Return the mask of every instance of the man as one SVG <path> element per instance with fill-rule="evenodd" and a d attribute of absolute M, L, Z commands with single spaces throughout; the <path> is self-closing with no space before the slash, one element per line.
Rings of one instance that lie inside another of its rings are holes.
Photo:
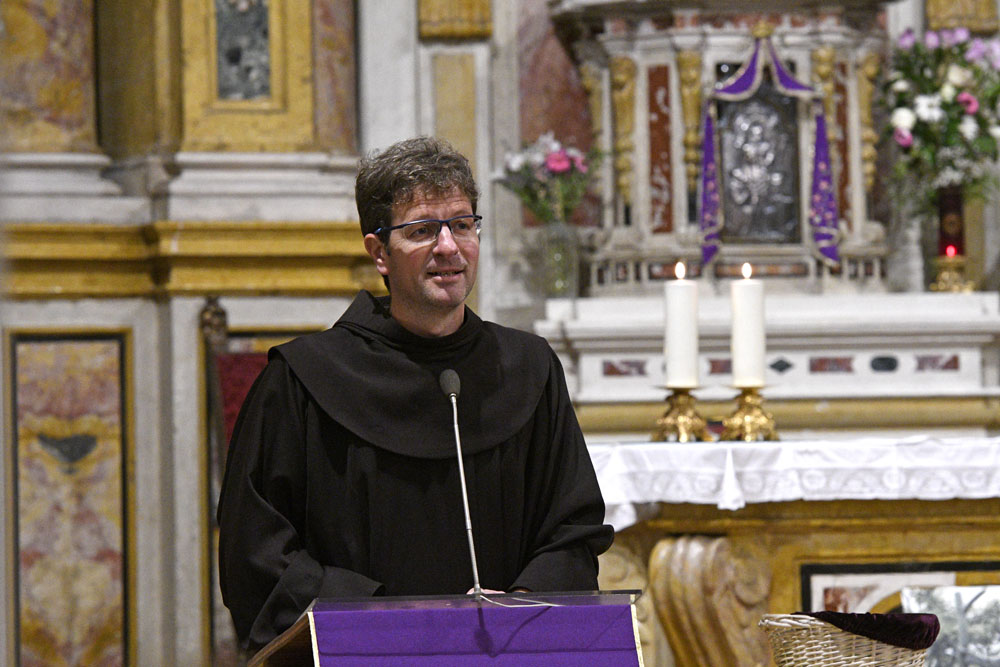
<path fill-rule="evenodd" d="M 333 328 L 271 349 L 268 364 L 249 393 L 236 424 L 219 505 L 221 589 L 242 644 L 258 649 L 292 624 L 313 598 L 382 595 L 463 594 L 473 586 L 449 401 L 438 386 L 442 370 L 455 369 L 463 385 L 457 403 L 481 586 L 495 590 L 557 591 L 597 589 L 597 555 L 611 546 L 612 528 L 602 525 L 604 505 L 556 356 L 540 337 L 480 320 L 464 303 L 476 279 L 481 221 L 476 212 L 478 193 L 467 160 L 442 141 L 417 137 L 360 161 L 356 196 L 365 246 L 389 289 L 390 297 L 378 298 L 362 291 Z"/>

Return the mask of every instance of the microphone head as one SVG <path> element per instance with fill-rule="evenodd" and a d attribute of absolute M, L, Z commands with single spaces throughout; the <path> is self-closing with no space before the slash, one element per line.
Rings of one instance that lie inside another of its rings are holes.
<path fill-rule="evenodd" d="M 442 390 L 445 395 L 450 397 L 451 395 L 458 396 L 460 392 L 460 380 L 456 371 L 452 369 L 446 369 L 441 374 L 439 378 L 439 382 Z"/>

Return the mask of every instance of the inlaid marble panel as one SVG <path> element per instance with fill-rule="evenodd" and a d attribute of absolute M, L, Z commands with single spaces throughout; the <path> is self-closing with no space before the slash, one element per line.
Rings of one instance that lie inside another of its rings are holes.
<path fill-rule="evenodd" d="M 218 98 L 225 100 L 250 100 L 269 97 L 271 93 L 271 71 L 268 12 L 268 0 L 215 0 L 216 24 L 216 45 Z"/>
<path fill-rule="evenodd" d="M 356 43 L 354 2 L 350 0 L 314 0 L 313 7 L 314 52 L 315 118 L 317 138 L 321 146 L 338 154 L 353 154 L 357 152 L 356 91 L 357 73 L 355 51 Z"/>
<path fill-rule="evenodd" d="M 670 142 L 671 104 L 670 71 L 666 64 L 649 68 L 648 73 L 649 106 L 650 184 L 650 217 L 653 233 L 665 233 L 673 231 L 673 219 Z"/>
<path fill-rule="evenodd" d="M 3 29 L 0 33 L 0 128 L 0 151 L 90 151 L 96 149 L 93 10 L 93 0 L 4 0 L 0 7 Z"/>
<path fill-rule="evenodd" d="M 851 213 L 850 183 L 849 172 L 849 149 L 847 133 L 848 123 L 848 105 L 846 84 L 848 75 L 847 64 L 842 61 L 836 64 L 835 73 L 834 92 L 836 108 L 836 119 L 828 119 L 828 127 L 834 127 L 836 133 L 831 148 L 831 154 L 836 182 L 839 217 L 845 221 L 849 230 L 853 217 Z M 832 124 L 829 120 L 836 120 Z"/>
<path fill-rule="evenodd" d="M 128 516 L 123 374 L 124 342 L 120 336 L 76 337 L 14 337 L 11 346 L 15 403 L 13 461 L 16 480 L 16 542 L 18 650 L 22 666 L 99 664 L 119 665 L 127 663 L 128 568 L 127 563 Z"/>

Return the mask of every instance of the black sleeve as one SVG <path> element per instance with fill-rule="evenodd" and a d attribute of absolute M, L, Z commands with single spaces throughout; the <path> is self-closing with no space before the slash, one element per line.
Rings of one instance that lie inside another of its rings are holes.
<path fill-rule="evenodd" d="M 613 540 L 613 527 L 603 524 L 605 507 L 591 459 L 569 398 L 561 365 L 553 352 L 551 359 L 550 378 L 540 405 L 531 465 L 534 471 L 527 490 L 529 524 L 534 532 L 528 561 L 511 587 L 537 591 L 574 591 L 597 590 L 598 556 L 609 548 Z"/>
<path fill-rule="evenodd" d="M 357 573 L 317 562 L 306 550 L 300 527 L 304 525 L 306 490 L 304 409 L 308 398 L 300 384 L 281 357 L 272 359 L 253 385 L 242 408 L 234 430 L 218 506 L 220 586 L 224 602 L 231 612 L 237 634 L 243 647 L 260 648 L 291 625 L 315 597 L 366 596 L 380 592 L 381 584 Z"/>

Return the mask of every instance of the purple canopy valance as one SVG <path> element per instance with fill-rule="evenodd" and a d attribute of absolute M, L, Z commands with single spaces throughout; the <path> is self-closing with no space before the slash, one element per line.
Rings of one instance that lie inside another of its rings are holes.
<path fill-rule="evenodd" d="M 769 37 L 757 37 L 752 55 L 733 76 L 720 84 L 711 92 L 705 108 L 702 166 L 700 228 L 702 243 L 702 262 L 707 265 L 716 257 L 720 243 L 719 233 L 724 223 L 720 203 L 719 176 L 717 169 L 713 114 L 715 101 L 743 101 L 753 96 L 761 85 L 765 71 L 769 71 L 775 88 L 784 95 L 813 103 L 816 126 L 809 217 L 817 257 L 829 265 L 838 265 L 840 261 L 837 244 L 839 240 L 839 218 L 833 184 L 825 120 L 818 93 L 811 87 L 796 80 L 786 69 L 778 57 Z"/>

